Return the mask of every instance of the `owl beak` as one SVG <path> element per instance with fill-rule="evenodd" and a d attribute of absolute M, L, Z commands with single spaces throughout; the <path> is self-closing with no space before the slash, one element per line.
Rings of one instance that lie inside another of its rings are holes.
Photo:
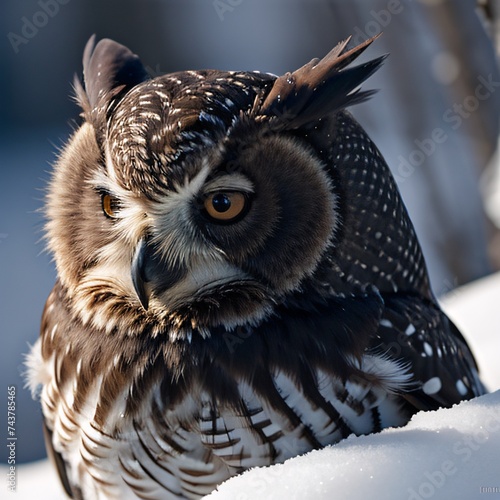
<path fill-rule="evenodd" d="M 142 238 L 136 248 L 131 267 L 131 274 L 132 280 L 137 296 L 143 307 L 147 312 L 149 304 L 150 293 L 146 286 L 148 280 L 145 273 L 146 269 L 146 263 L 148 251 L 148 247 L 146 243 L 146 239 Z"/>
<path fill-rule="evenodd" d="M 144 237 L 138 242 L 131 265 L 131 276 L 133 285 L 138 298 L 143 308 L 147 311 L 149 307 L 151 296 L 155 293 L 158 297 L 166 290 L 173 287 L 185 276 L 187 271 L 186 267 L 181 264 L 176 265 L 166 261 L 161 258 L 158 248 L 148 237 Z"/>

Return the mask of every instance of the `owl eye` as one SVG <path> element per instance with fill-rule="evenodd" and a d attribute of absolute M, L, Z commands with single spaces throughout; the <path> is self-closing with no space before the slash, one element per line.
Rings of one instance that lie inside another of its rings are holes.
<path fill-rule="evenodd" d="M 249 203 L 248 197 L 244 193 L 238 192 L 216 192 L 208 195 L 204 201 L 204 207 L 207 215 L 214 221 L 226 223 L 235 222 L 243 217 L 246 213 Z"/>
<path fill-rule="evenodd" d="M 101 203 L 102 209 L 105 215 L 109 218 L 115 218 L 120 207 L 120 203 L 118 199 L 112 195 L 106 192 L 101 192 Z"/>

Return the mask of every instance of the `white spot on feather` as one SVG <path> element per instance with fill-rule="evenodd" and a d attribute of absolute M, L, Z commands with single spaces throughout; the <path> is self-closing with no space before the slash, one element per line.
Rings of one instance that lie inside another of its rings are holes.
<path fill-rule="evenodd" d="M 423 392 L 429 395 L 435 394 L 440 391 L 442 385 L 441 381 L 439 377 L 433 377 L 423 384 L 422 388 Z"/>
<path fill-rule="evenodd" d="M 410 336 L 414 334 L 416 330 L 413 324 L 409 324 L 405 331 L 406 336 L 407 335 Z"/>
<path fill-rule="evenodd" d="M 425 351 L 428 356 L 432 356 L 433 354 L 433 350 L 430 344 L 426 342 L 424 342 L 423 346 Z"/>
<path fill-rule="evenodd" d="M 464 396 L 467 394 L 468 390 L 464 383 L 463 384 L 462 380 L 457 380 L 456 384 L 456 388 L 460 395 Z"/>

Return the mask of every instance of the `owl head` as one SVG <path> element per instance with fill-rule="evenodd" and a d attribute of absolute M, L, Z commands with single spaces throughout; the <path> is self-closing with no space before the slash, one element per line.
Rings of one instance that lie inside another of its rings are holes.
<path fill-rule="evenodd" d="M 168 330 L 178 335 L 196 331 L 204 335 L 214 326 L 229 328 L 259 322 L 285 301 L 314 288 L 321 301 L 321 288 L 333 288 L 331 276 L 342 258 L 343 241 L 354 235 L 356 220 L 350 224 L 348 202 L 348 186 L 341 168 L 342 160 L 331 146 L 345 141 L 338 117 L 351 119 L 342 109 L 370 97 L 371 91 L 360 91 L 359 85 L 380 66 L 383 56 L 355 67 L 347 67 L 373 40 L 348 50 L 348 40 L 337 45 L 328 55 L 280 77 L 256 72 L 186 71 L 150 78 L 138 57 L 122 45 L 106 38 L 95 45 L 93 37 L 87 45 L 83 56 L 84 86 L 75 81 L 77 97 L 83 111 L 83 121 L 58 159 L 49 189 L 47 208 L 49 246 L 54 255 L 61 284 L 72 298 L 73 313 L 84 323 L 108 331 L 121 329 L 132 335 L 147 328 L 155 334 Z M 352 283 L 371 283 L 360 266 Z M 349 281 L 348 271 L 341 269 L 346 279 L 339 281 L 339 294 Z M 370 252 L 366 240 L 360 241 L 358 251 Z M 370 205 L 369 195 L 362 202 Z"/>

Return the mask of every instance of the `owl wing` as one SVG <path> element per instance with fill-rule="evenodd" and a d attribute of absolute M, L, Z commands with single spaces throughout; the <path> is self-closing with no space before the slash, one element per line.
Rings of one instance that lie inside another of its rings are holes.
<path fill-rule="evenodd" d="M 485 393 L 485 389 L 479 378 L 477 364 L 465 340 L 457 328 L 432 300 L 413 295 L 394 294 L 384 296 L 385 307 L 381 317 L 378 331 L 372 342 L 372 347 L 377 353 L 386 355 L 408 365 L 418 386 L 402 395 L 410 405 L 419 410 L 432 410 L 443 406 L 449 407 L 465 399 L 469 399 Z"/>

